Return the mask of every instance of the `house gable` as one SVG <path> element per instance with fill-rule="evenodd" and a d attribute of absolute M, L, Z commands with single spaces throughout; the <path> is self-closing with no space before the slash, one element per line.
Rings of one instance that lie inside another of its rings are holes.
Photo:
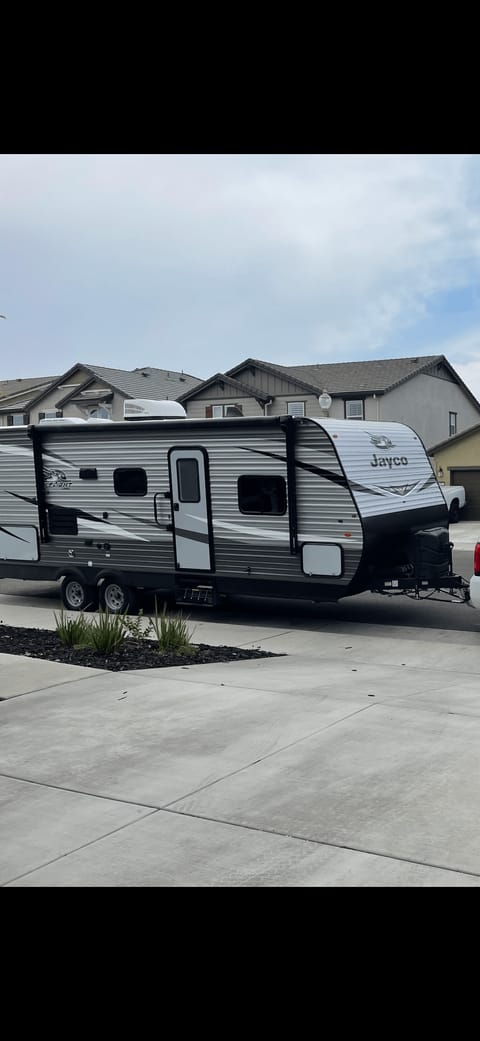
<path fill-rule="evenodd" d="M 226 374 L 216 373 L 213 377 L 203 382 L 188 392 L 180 396 L 178 400 L 183 404 L 194 399 L 205 399 L 212 400 L 216 398 L 221 399 L 232 395 L 243 398 L 255 397 L 261 403 L 267 402 L 270 396 L 266 393 L 259 392 L 256 388 L 241 382 L 240 380 L 232 378 Z"/>
<path fill-rule="evenodd" d="M 280 395 L 304 393 L 318 395 L 318 387 L 288 370 L 254 359 L 247 359 L 233 369 L 228 370 L 227 375 L 240 380 L 255 388 L 255 393 L 262 392 L 271 398 Z"/>
<path fill-rule="evenodd" d="M 265 413 L 271 416 L 288 413 L 320 418 L 328 414 L 332 418 L 364 419 L 370 422 L 381 420 L 403 422 L 415 429 L 426 445 L 439 440 L 448 430 L 450 421 L 460 430 L 475 423 L 480 414 L 480 404 L 442 354 L 418 357 L 294 366 L 281 366 L 248 357 L 222 375 L 218 373 L 195 389 L 192 393 L 182 396 L 189 416 L 204 416 L 209 405 L 214 409 L 216 402 L 234 403 L 242 398 L 243 415 Z M 333 400 L 327 414 L 320 406 L 319 399 L 325 389 Z"/>
<path fill-rule="evenodd" d="M 31 421 L 35 423 L 44 411 L 68 409 L 69 415 L 83 417 L 88 406 L 93 408 L 96 403 L 112 403 L 112 418 L 123 420 L 123 403 L 126 398 L 139 397 L 146 397 L 175 400 L 184 389 L 190 389 L 203 382 L 198 378 L 171 370 L 156 369 L 149 367 L 135 369 L 131 371 L 89 365 L 78 362 L 65 373 L 56 379 L 46 388 L 33 397 L 30 403 L 32 410 Z"/>

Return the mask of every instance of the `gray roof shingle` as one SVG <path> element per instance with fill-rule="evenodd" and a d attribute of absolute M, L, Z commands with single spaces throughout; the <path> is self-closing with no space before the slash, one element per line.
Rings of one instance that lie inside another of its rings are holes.
<path fill-rule="evenodd" d="M 127 396 L 146 398 L 175 400 L 181 395 L 192 389 L 203 381 L 196 377 L 180 372 L 149 367 L 148 366 L 129 371 L 104 367 L 85 363 L 85 367 L 96 376 Z"/>
<path fill-rule="evenodd" d="M 19 393 L 27 399 L 43 387 L 45 390 L 47 385 L 54 382 L 59 377 L 55 376 L 47 376 L 43 377 L 36 377 L 2 380 L 0 382 L 0 398 L 6 398 Z"/>
<path fill-rule="evenodd" d="M 383 393 L 417 373 L 445 361 L 442 355 L 379 360 L 290 366 L 285 366 L 254 359 L 247 360 L 252 364 L 256 364 L 293 378 L 308 386 L 313 390 L 321 392 L 325 387 L 331 395 L 360 392 L 365 393 Z M 228 373 L 234 376 L 241 366 L 237 366 Z"/>

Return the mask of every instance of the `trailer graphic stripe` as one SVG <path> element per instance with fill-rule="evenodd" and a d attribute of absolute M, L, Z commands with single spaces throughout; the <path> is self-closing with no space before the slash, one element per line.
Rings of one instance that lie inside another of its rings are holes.
<path fill-rule="evenodd" d="M 33 449 L 15 445 L 10 445 L 4 446 L 0 445 L 0 453 L 7 455 L 18 456 L 25 458 L 33 459 Z M 63 465 L 75 470 L 74 464 L 63 457 L 55 453 L 46 452 L 42 452 L 42 459 L 48 462 L 51 461 L 56 463 L 61 462 Z"/>
<path fill-rule="evenodd" d="M 335 484 L 345 487 L 347 487 L 347 480 L 343 475 L 337 474 L 329 470 L 295 459 L 295 466 L 299 468 L 315 474 Z M 237 446 L 245 451 L 279 460 L 286 463 L 286 456 L 279 453 L 270 452 L 243 446 Z"/>
<path fill-rule="evenodd" d="M 202 533 L 193 531 L 189 529 L 183 529 L 175 528 L 175 533 L 176 537 L 179 537 L 193 541 L 205 543 L 208 543 L 209 539 L 207 534 Z"/>
<path fill-rule="evenodd" d="M 419 492 L 426 489 L 437 482 L 434 476 L 430 476 L 424 481 L 419 481 L 405 485 L 380 486 L 378 485 L 365 485 L 352 481 L 350 483 L 351 489 L 356 492 L 362 492 L 371 495 L 376 495 L 382 497 L 390 495 L 405 497 L 410 495 L 414 492 Z"/>
<path fill-rule="evenodd" d="M 159 527 L 166 526 L 167 521 L 165 524 L 159 524 L 159 523 L 137 515 L 118 510 L 114 510 L 115 514 L 119 516 L 126 517 L 129 519 L 153 528 L 156 529 Z"/>
<path fill-rule="evenodd" d="M 9 537 L 17 539 L 20 541 L 24 542 L 28 542 L 28 540 L 24 539 L 20 536 L 12 532 L 8 529 L 3 527 L 4 526 L 0 526 L 0 532 L 2 532 L 8 535 Z"/>
<path fill-rule="evenodd" d="M 73 507 L 66 507 L 51 503 L 46 505 L 54 506 L 56 512 L 61 512 L 66 511 L 70 517 L 73 513 L 78 521 L 80 521 L 79 528 L 84 532 L 90 528 L 94 531 L 116 535 L 122 538 L 138 541 L 142 541 L 146 542 L 150 541 L 117 525 L 113 524 L 109 521 Z M 38 505 L 36 498 L 32 497 L 23 496 L 18 493 L 6 490 L 9 495 L 34 505 Z"/>

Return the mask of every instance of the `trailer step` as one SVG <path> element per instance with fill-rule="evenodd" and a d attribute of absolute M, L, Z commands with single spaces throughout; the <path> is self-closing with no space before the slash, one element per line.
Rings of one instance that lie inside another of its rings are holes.
<path fill-rule="evenodd" d="M 176 586 L 175 591 L 175 600 L 177 604 L 193 603 L 202 606 L 215 606 L 217 603 L 216 591 L 212 585 L 197 585 L 182 587 Z"/>

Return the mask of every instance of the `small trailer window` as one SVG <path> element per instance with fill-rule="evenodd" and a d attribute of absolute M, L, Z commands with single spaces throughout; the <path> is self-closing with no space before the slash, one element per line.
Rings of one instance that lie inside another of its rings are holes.
<path fill-rule="evenodd" d="M 119 496 L 145 496 L 147 493 L 147 476 L 145 470 L 141 468 L 125 467 L 115 469 L 113 475 L 115 493 Z"/>
<path fill-rule="evenodd" d="M 181 502 L 200 502 L 200 488 L 198 463 L 196 458 L 184 458 L 177 460 L 177 474 L 179 498 Z"/>
<path fill-rule="evenodd" d="M 243 475 L 238 480 L 238 503 L 240 512 L 245 513 L 262 514 L 266 513 L 275 514 L 284 514 L 286 510 L 286 486 L 284 477 L 265 475 Z"/>

